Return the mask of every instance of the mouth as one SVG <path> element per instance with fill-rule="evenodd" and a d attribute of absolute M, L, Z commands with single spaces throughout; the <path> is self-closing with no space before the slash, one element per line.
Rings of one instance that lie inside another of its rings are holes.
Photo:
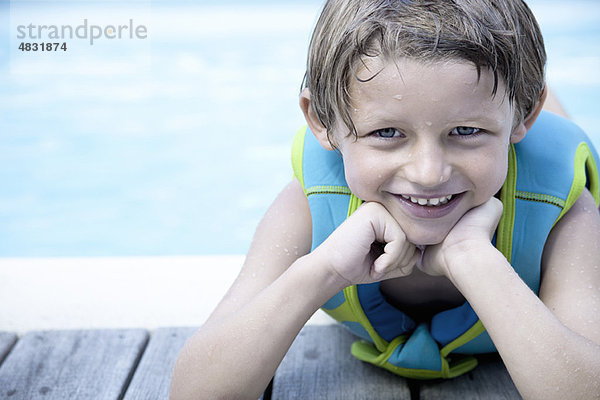
<path fill-rule="evenodd" d="M 400 203 L 407 212 L 415 217 L 422 218 L 440 218 L 448 214 L 454 210 L 462 198 L 465 192 L 461 192 L 463 193 L 422 197 L 417 195 L 407 194 L 394 195 L 396 199 L 398 199 Z"/>
<path fill-rule="evenodd" d="M 423 198 L 415 197 L 407 195 L 401 195 L 404 199 L 409 200 L 413 203 L 422 206 L 433 207 L 437 207 L 446 204 L 451 201 L 454 195 L 449 195 L 440 197 L 428 198 Z"/>

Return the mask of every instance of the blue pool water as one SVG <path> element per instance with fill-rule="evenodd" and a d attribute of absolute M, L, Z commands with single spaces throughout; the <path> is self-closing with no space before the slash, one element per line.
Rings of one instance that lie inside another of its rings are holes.
<path fill-rule="evenodd" d="M 321 1 L 262 1 L 152 2 L 148 1 L 59 3 L 18 1 L 0 3 L 0 257 L 245 254 L 257 222 L 280 189 L 291 179 L 289 148 L 294 131 L 303 123 L 296 99 L 304 71 L 305 54 L 310 32 L 319 11 Z M 600 149 L 600 3 L 595 1 L 560 1 L 538 0 L 530 2 L 544 31 L 549 57 L 548 80 L 574 120 L 585 128 Z M 91 47 L 85 39 L 68 40 L 69 51 L 44 54 L 18 51 L 17 25 L 81 25 L 86 18 L 89 24 L 116 25 L 130 21 L 147 29 L 146 39 L 99 40 Z"/>

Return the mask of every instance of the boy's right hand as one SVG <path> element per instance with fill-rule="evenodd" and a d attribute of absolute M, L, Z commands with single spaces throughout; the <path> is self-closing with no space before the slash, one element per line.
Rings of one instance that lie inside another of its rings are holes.
<path fill-rule="evenodd" d="M 363 204 L 330 235 L 312 254 L 320 257 L 327 266 L 344 281 L 345 286 L 366 283 L 410 275 L 420 256 L 420 251 L 411 243 L 407 239 L 405 234 L 397 222 L 381 204 L 373 202 Z"/>

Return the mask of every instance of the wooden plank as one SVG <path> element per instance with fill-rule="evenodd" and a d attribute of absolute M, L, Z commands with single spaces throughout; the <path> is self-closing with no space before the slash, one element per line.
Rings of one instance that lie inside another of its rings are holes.
<path fill-rule="evenodd" d="M 307 326 L 301 331 L 282 362 L 275 375 L 272 394 L 272 399 L 276 400 L 285 399 L 341 399 L 345 400 L 358 399 L 410 399 L 411 395 L 406 379 L 394 375 L 386 371 L 355 359 L 350 353 L 350 346 L 357 338 L 340 325 L 327 325 L 325 326 Z"/>
<path fill-rule="evenodd" d="M 148 333 L 144 330 L 86 330 L 82 331 L 41 331 L 28 333 L 19 340 L 0 368 L 0 399 L 90 399 L 119 399 L 124 392 L 148 340 Z"/>
<path fill-rule="evenodd" d="M 487 400 L 490 399 L 497 400 L 504 399 L 509 400 L 521 398 L 500 357 L 496 354 L 478 356 L 479 364 L 474 370 L 460 377 L 454 379 L 424 382 L 420 387 L 420 400 L 431 400 L 442 399 L 446 400 L 459 399 Z"/>
<path fill-rule="evenodd" d="M 186 341 L 198 328 L 162 328 L 155 331 L 151 334 L 149 343 L 139 364 L 125 396 L 125 400 L 129 400 L 138 399 L 142 400 L 151 399 L 168 399 L 169 395 L 169 389 L 173 366 L 177 356 Z"/>
<path fill-rule="evenodd" d="M 5 332 L 0 332 L 0 364 L 1 364 L 9 352 L 17 341 L 17 335 L 13 333 Z"/>

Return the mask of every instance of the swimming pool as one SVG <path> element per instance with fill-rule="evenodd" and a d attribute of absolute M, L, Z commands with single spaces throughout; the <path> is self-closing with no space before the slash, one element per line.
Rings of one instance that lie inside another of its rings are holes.
<path fill-rule="evenodd" d="M 257 222 L 282 186 L 291 179 L 289 148 L 294 131 L 304 123 L 296 101 L 304 70 L 305 54 L 311 28 L 318 14 L 321 1 L 266 2 L 152 2 L 148 1 L 46 4 L 30 1 L 0 4 L 0 249 L 0 257 L 99 256 L 245 254 Z M 600 147 L 600 4 L 594 1 L 558 1 L 538 0 L 529 2 L 543 27 L 549 56 L 548 81 L 570 113 Z M 28 54 L 17 49 L 16 27 L 20 24 L 81 26 L 87 19 L 87 25 L 131 24 L 146 27 L 147 38 L 117 41 L 104 38 L 89 46 L 87 39 L 69 40 L 69 52 Z"/>

